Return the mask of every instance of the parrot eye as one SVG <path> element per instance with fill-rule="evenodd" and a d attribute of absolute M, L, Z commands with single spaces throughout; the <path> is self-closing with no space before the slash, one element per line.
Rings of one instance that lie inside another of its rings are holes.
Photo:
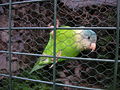
<path fill-rule="evenodd" d="M 90 39 L 90 36 L 88 36 L 88 39 Z"/>

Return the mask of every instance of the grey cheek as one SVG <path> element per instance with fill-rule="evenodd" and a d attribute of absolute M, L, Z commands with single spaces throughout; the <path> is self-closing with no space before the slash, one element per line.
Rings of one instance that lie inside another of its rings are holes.
<path fill-rule="evenodd" d="M 90 41 L 91 43 L 95 43 L 97 41 L 95 39 L 91 39 Z"/>
<path fill-rule="evenodd" d="M 94 36 L 95 37 L 91 37 L 90 41 L 92 42 L 96 42 L 97 38 Z"/>

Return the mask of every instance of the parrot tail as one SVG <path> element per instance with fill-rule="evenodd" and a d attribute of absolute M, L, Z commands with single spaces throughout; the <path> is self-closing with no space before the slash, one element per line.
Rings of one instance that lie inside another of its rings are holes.
<path fill-rule="evenodd" d="M 38 71 L 37 70 L 42 68 L 49 64 L 50 63 L 48 59 L 49 58 L 44 58 L 42 57 L 38 59 L 38 60 L 30 72 L 30 74 L 34 72 L 34 71 Z"/>
<path fill-rule="evenodd" d="M 31 71 L 30 72 L 31 75 L 33 72 L 46 66 L 47 65 L 35 65 Z"/>

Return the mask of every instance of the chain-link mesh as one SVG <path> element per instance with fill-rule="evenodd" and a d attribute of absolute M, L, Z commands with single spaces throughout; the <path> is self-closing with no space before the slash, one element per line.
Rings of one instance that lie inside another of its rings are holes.
<path fill-rule="evenodd" d="M 53 18 L 54 14 L 54 1 L 47 1 L 33 2 L 31 3 L 16 4 L 12 5 L 12 15 L 11 26 L 17 28 L 21 29 L 12 30 L 11 41 L 11 48 L 12 52 L 16 52 L 25 53 L 21 55 L 16 53 L 12 54 L 11 63 L 12 75 L 15 75 L 19 77 L 28 78 L 34 80 L 32 81 L 19 79 L 13 79 L 12 83 L 15 90 L 48 90 L 53 89 L 51 85 L 53 80 L 53 69 L 49 67 L 53 64 L 49 64 L 43 68 L 30 74 L 29 73 L 32 69 L 39 57 L 34 55 L 27 55 L 29 54 L 42 54 L 49 40 L 51 30 L 38 30 L 33 28 L 27 30 L 19 28 L 21 27 L 31 28 L 32 27 L 49 27 L 50 23 L 52 26 L 54 22 Z M 87 50 L 81 52 L 75 57 L 80 58 L 86 58 L 86 59 L 82 60 L 74 59 L 67 59 L 61 62 L 57 62 L 55 72 L 56 70 L 56 77 L 55 81 L 60 85 L 56 86 L 57 90 L 78 90 L 75 88 L 65 87 L 64 85 L 71 85 L 80 87 L 95 88 L 107 88 L 112 90 L 113 86 L 114 68 L 114 63 L 111 59 L 115 59 L 116 45 L 116 29 L 93 29 L 97 35 L 97 47 L 95 51 L 91 52 Z M 101 2 L 96 4 L 93 0 L 94 3 L 90 4 L 86 1 L 81 1 L 84 2 L 83 6 L 80 2 L 76 5 L 74 1 L 72 5 L 68 0 L 59 0 L 57 4 L 57 18 L 61 24 L 58 26 L 64 25 L 74 27 L 78 27 L 82 26 L 89 27 L 115 27 L 117 24 L 117 12 L 116 1 L 111 2 L 112 0 L 105 2 Z M 8 15 L 9 9 L 7 5 L 0 7 L 0 28 L 6 28 L 2 31 L 0 31 L 0 51 L 8 51 L 9 34 L 7 29 L 8 27 L 8 19 L 9 21 Z M 9 74 L 9 63 L 8 58 L 6 53 L 0 53 L 0 74 Z M 0 90 L 4 90 L 8 89 L 8 80 L 10 79 L 4 76 L 0 76 Z M 8 0 L 0 1 L 1 4 L 8 3 Z M 35 80 L 47 81 L 41 83 L 37 81 L 33 81 Z M 20 1 L 22 2 L 24 0 L 13 0 L 13 2 Z M 93 60 L 86 60 L 88 58 L 93 58 Z M 119 71 L 118 73 L 118 81 L 119 83 Z M 120 87 L 118 82 L 117 84 L 118 88 Z M 67 48 L 72 46 L 68 46 L 65 44 Z M 100 59 L 105 59 L 105 61 L 103 60 L 100 61 Z M 28 53 L 26 56 L 24 54 Z M 61 35 L 65 35 L 64 33 Z M 25 0 L 28 1 L 30 0 Z"/>

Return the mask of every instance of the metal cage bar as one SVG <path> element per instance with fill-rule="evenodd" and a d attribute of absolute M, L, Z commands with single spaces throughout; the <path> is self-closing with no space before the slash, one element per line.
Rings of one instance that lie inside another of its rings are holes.
<path fill-rule="evenodd" d="M 12 21 L 11 23 L 12 17 L 12 0 L 9 0 L 9 18 L 8 22 L 9 30 L 9 41 L 8 50 L 9 52 L 8 53 L 9 57 L 8 55 L 9 65 L 9 90 L 13 90 L 12 83 L 12 76 L 11 63 L 11 56 L 12 58 L 11 54 L 12 56 L 11 51 L 11 31 Z"/>
<path fill-rule="evenodd" d="M 53 60 L 54 58 L 53 65 L 54 65 L 53 68 L 53 90 L 56 90 L 56 80 L 55 82 L 56 76 L 56 23 L 57 9 L 57 0 L 54 0 L 54 32 L 53 30 L 54 36 L 54 42 L 53 46 L 54 44 L 53 51 L 53 57 L 54 55 Z"/>
<path fill-rule="evenodd" d="M 75 57 L 70 57 L 58 56 L 60 57 L 56 56 L 56 58 L 70 59 L 77 60 L 81 60 L 85 61 L 83 60 L 92 61 L 105 62 L 109 62 L 114 63 L 115 61 L 116 60 L 108 59 L 99 59 L 93 58 L 89 58 Z M 30 53 L 16 52 L 11 52 L 11 54 L 20 55 L 34 56 L 47 57 L 53 58 L 55 57 L 51 55 L 47 55 L 37 54 Z M 0 51 L 0 53 L 9 53 L 9 51 Z M 120 60 L 118 60 L 118 63 L 120 63 Z"/>
<path fill-rule="evenodd" d="M 114 78 L 113 85 L 113 89 L 116 90 L 117 82 L 117 74 L 118 68 L 118 64 L 119 50 L 119 33 L 120 27 L 119 29 L 120 25 L 120 0 L 117 0 L 117 24 L 116 28 L 117 26 L 116 32 L 117 36 L 116 34 L 116 51 L 115 56 L 116 54 L 115 60 L 114 73 Z"/>
<path fill-rule="evenodd" d="M 95 88 L 91 88 L 79 86 L 71 85 L 63 84 L 59 83 L 55 83 L 56 86 L 63 86 L 73 88 L 79 89 L 92 90 L 105 90 L 103 89 Z M 53 85 L 54 85 L 54 82 L 45 81 L 32 79 L 26 78 L 24 77 L 12 76 L 13 79 L 18 79 L 31 81 L 35 82 L 48 84 Z M 4 74 L 0 74 L 0 76 L 10 77 L 9 76 L 9 75 Z M 56 90 L 55 88 L 54 90 Z"/>
<path fill-rule="evenodd" d="M 23 1 L 11 2 L 12 5 L 21 4 L 29 3 L 38 2 L 48 1 L 50 0 L 27 0 L 29 1 L 25 0 L 27 1 Z M 8 3 L 2 3 L 4 4 L 0 4 L 0 6 L 5 6 L 10 4 Z"/>
<path fill-rule="evenodd" d="M 99 29 L 104 30 L 108 29 L 106 30 L 114 30 L 118 28 L 114 27 L 59 27 L 57 28 L 56 26 L 56 29 L 60 29 L 63 30 L 64 29 L 69 30 L 76 29 L 74 30 L 87 29 L 91 29 L 98 30 Z M 22 29 L 27 30 L 32 30 L 30 29 L 35 30 L 53 30 L 55 28 L 49 27 L 11 27 L 12 30 L 22 30 L 20 29 L 24 30 Z M 10 28 L 3 27 L 5 28 L 0 28 L 0 31 L 4 30 L 8 30 Z"/>

